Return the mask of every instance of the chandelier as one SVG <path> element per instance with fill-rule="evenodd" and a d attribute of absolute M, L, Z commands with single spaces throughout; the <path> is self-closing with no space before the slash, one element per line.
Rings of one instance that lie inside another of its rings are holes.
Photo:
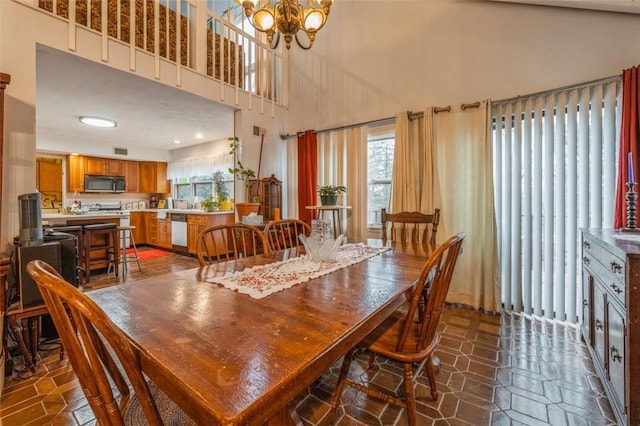
<path fill-rule="evenodd" d="M 246 16 L 250 18 L 252 24 L 256 30 L 266 33 L 269 44 L 272 49 L 277 48 L 281 35 L 284 39 L 286 48 L 289 49 L 294 36 L 298 45 L 303 49 L 310 49 L 315 39 L 317 32 L 325 25 L 333 0 L 305 0 L 308 7 L 304 8 L 297 0 L 235 0 L 244 8 Z M 306 37 L 299 38 L 299 31 L 305 33 Z"/>

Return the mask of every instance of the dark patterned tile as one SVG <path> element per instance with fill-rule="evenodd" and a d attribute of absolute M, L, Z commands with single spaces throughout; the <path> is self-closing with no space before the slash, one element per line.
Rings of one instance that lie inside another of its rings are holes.
<path fill-rule="evenodd" d="M 416 394 L 419 425 L 527 426 L 546 425 L 577 425 L 602 426 L 615 425 L 614 416 L 579 332 L 573 327 L 519 315 L 492 315 L 449 306 L 444 311 L 439 329 L 442 337 L 436 355 L 442 363 L 437 377 L 438 401 L 432 401 L 428 380 L 424 374 L 416 377 Z M 60 361 L 56 349 L 42 353 L 35 375 L 25 372 L 8 377 L 0 404 L 0 421 L 3 426 L 47 424 L 66 426 L 93 424 L 95 420 L 66 358 Z M 297 411 L 305 426 L 357 426 L 368 425 L 407 426 L 406 413 L 402 410 L 346 386 L 341 398 L 341 405 L 333 412 L 329 405 L 335 388 L 341 360 L 294 400 Z M 349 375 L 380 389 L 391 389 L 402 395 L 402 367 L 379 356 L 372 367 L 368 368 L 368 353 L 358 350 Z M 143 265 L 143 273 L 132 267 L 124 282 L 197 266 L 197 260 L 185 256 L 174 255 Z M 103 276 L 92 277 L 91 288 L 120 284 L 123 279 Z"/>

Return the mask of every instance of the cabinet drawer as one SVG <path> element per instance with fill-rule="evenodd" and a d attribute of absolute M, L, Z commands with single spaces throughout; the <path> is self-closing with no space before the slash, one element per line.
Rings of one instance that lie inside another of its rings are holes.
<path fill-rule="evenodd" d="M 593 271 L 594 275 L 602 282 L 611 294 L 625 306 L 626 300 L 625 272 L 626 266 L 624 261 L 607 251 L 599 245 L 586 240 L 583 244 L 583 264 Z"/>

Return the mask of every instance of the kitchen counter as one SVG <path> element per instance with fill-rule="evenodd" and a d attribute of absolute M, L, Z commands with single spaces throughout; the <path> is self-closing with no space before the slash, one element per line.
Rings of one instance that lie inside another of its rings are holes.
<path fill-rule="evenodd" d="M 81 214 L 65 214 L 61 213 L 43 214 L 42 219 L 43 223 L 49 225 L 65 225 L 80 221 L 84 222 L 88 220 L 120 220 L 124 219 L 128 220 L 130 216 L 129 212 L 115 213 L 108 213 L 96 211 L 97 212 L 89 212 Z"/>
<path fill-rule="evenodd" d="M 147 208 L 149 209 L 130 210 L 131 213 L 142 212 L 154 212 L 181 213 L 203 215 L 230 214 L 234 214 L 234 210 L 215 211 L 211 212 L 206 212 L 202 210 L 194 209 L 153 209 Z"/>

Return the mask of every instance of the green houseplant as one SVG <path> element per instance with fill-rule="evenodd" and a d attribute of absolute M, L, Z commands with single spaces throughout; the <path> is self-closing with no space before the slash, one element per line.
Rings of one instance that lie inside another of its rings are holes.
<path fill-rule="evenodd" d="M 229 200 L 230 192 L 224 180 L 224 174 L 222 170 L 218 170 L 213 173 L 213 182 L 214 190 L 216 195 L 216 199 L 221 210 L 230 210 L 233 208 L 233 204 Z"/>
<path fill-rule="evenodd" d="M 200 200 L 200 205 L 203 210 L 209 212 L 213 211 L 217 208 L 219 204 L 217 200 L 214 200 L 212 194 L 209 194 L 206 198 L 201 201 Z"/>
<path fill-rule="evenodd" d="M 341 193 L 346 193 L 346 187 L 341 185 L 326 185 L 322 186 L 318 186 L 317 191 L 320 196 L 322 206 L 323 205 L 336 205 L 338 196 Z"/>

